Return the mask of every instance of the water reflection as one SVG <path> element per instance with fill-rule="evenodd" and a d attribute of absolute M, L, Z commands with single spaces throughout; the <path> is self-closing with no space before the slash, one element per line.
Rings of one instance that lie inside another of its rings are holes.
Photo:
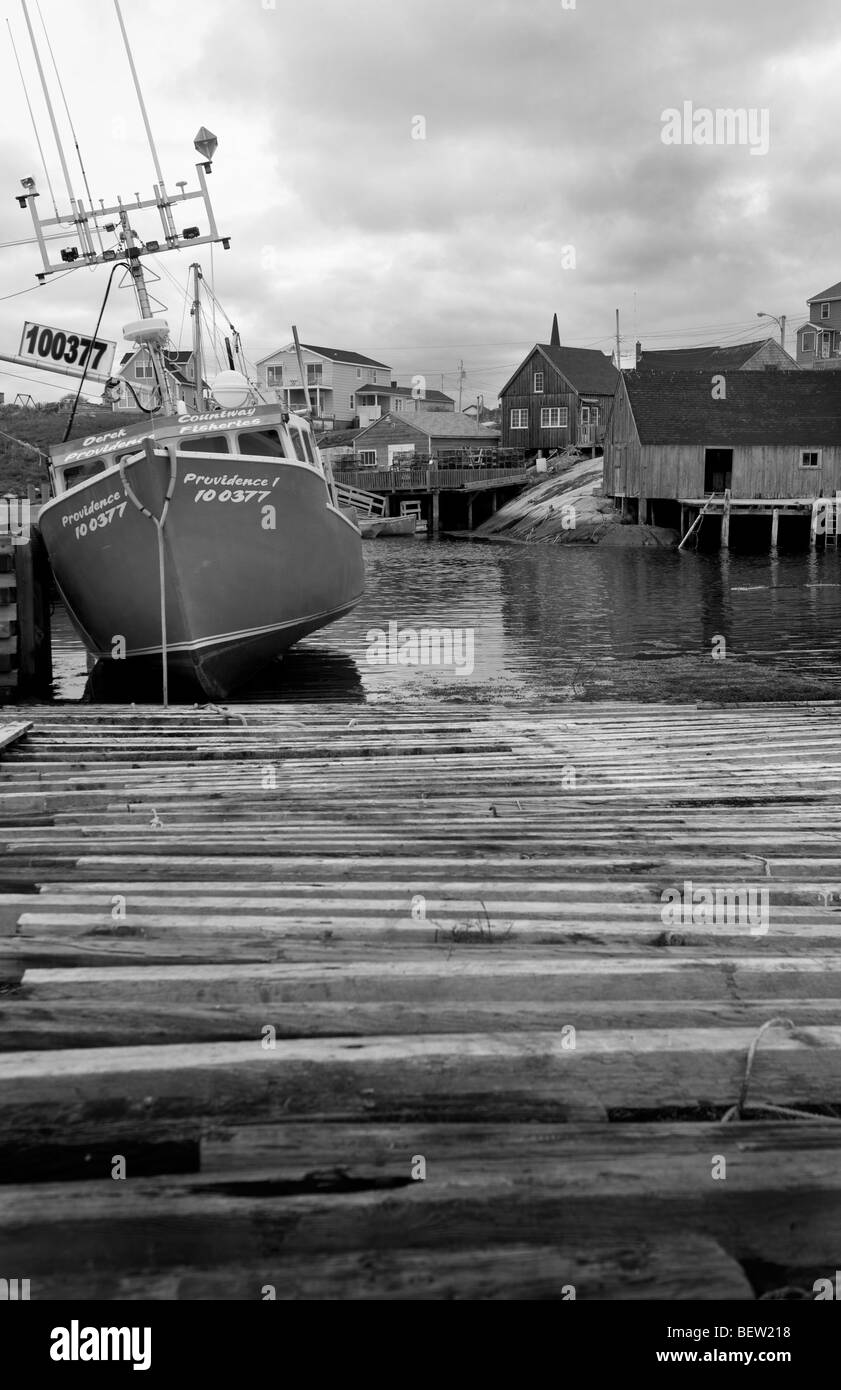
<path fill-rule="evenodd" d="M 367 593 L 354 613 L 307 639 L 237 696 L 248 700 L 380 700 L 385 699 L 551 697 L 583 671 L 605 676 L 621 663 L 710 655 L 715 639 L 724 637 L 728 656 L 834 680 L 841 669 L 841 551 L 757 553 L 634 551 L 585 546 L 506 546 L 409 539 L 365 542 Z M 368 659 L 372 631 L 387 630 L 391 621 L 403 628 L 471 628 L 474 632 L 475 670 L 469 676 L 445 666 L 374 665 Z M 62 699 L 82 699 L 87 677 L 85 656 L 64 614 L 54 614 L 55 693 Z M 160 700 L 159 673 L 142 689 L 111 663 L 90 682 L 90 698 L 120 701 Z M 172 694 L 191 703 L 202 698 L 193 687 Z"/>

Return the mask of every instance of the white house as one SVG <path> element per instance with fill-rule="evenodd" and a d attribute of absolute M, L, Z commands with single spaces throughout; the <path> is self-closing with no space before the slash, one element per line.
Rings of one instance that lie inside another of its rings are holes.
<path fill-rule="evenodd" d="M 390 366 L 354 352 L 302 343 L 301 350 L 316 426 L 321 429 L 344 428 L 352 425 L 357 416 L 356 392 L 364 384 L 389 386 L 392 375 Z M 258 379 L 267 393 L 276 392 L 276 398 L 292 411 L 302 412 L 306 410 L 306 400 L 294 343 L 290 343 L 257 362 Z"/>

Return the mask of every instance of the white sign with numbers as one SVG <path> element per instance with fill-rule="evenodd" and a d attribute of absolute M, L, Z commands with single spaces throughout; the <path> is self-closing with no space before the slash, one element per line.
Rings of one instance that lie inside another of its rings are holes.
<path fill-rule="evenodd" d="M 75 369 L 73 375 L 86 368 L 100 375 L 109 375 L 116 350 L 116 343 L 98 338 L 46 326 L 36 323 L 26 322 L 23 328 L 19 357 L 48 366 L 54 370 L 60 370 L 63 363 Z"/>

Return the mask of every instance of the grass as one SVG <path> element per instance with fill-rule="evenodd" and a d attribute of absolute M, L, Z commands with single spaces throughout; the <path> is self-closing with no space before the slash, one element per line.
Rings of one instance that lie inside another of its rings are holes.
<path fill-rule="evenodd" d="M 39 486 L 47 480 L 46 455 L 50 446 L 62 443 L 70 416 L 71 400 L 28 408 L 15 406 L 0 407 L 0 495 L 10 492 L 20 495 L 26 494 L 28 484 Z M 80 404 L 75 417 L 72 433 L 73 438 L 109 431 L 143 418 L 140 412 L 115 412 L 103 407 Z"/>

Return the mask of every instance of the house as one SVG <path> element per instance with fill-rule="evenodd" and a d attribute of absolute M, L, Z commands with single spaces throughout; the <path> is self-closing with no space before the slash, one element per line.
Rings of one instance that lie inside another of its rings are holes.
<path fill-rule="evenodd" d="M 664 371 L 699 371 L 717 373 L 735 370 L 748 371 L 777 369 L 784 370 L 797 370 L 798 364 L 773 338 L 725 346 L 709 346 L 651 351 L 643 350 L 640 341 L 636 343 L 636 369 Z"/>
<path fill-rule="evenodd" d="M 470 456 L 476 461 L 481 450 L 495 450 L 499 440 L 499 432 L 477 425 L 476 421 L 458 412 L 418 411 L 392 412 L 375 421 L 357 435 L 353 447 L 359 467 L 381 470 L 392 468 L 396 462 L 409 461 L 412 455 L 422 467 L 433 457 L 457 463 L 460 456 Z"/>
<path fill-rule="evenodd" d="M 841 395 L 833 379 L 819 373 L 781 372 L 730 371 L 712 386 L 708 372 L 644 371 L 623 373 L 605 431 L 603 484 L 605 494 L 620 500 L 623 512 L 641 521 L 667 526 L 678 525 L 680 504 L 729 490 L 733 498 L 808 498 L 833 494 L 841 485 Z"/>
<path fill-rule="evenodd" d="M 619 374 L 609 357 L 597 350 L 562 346 L 559 339 L 557 319 L 555 314 L 550 343 L 536 345 L 501 390 L 503 448 L 523 448 L 527 453 L 546 452 L 572 444 L 592 449 L 601 443 L 604 424 L 616 387 Z"/>
<path fill-rule="evenodd" d="M 841 281 L 808 300 L 809 319 L 796 330 L 796 354 L 798 364 L 802 367 L 816 369 L 836 369 L 841 367 Z"/>
<path fill-rule="evenodd" d="M 386 385 L 378 385 L 374 382 L 368 382 L 356 391 L 357 416 L 360 426 L 364 427 L 389 413 L 418 411 L 436 412 L 440 411 L 455 412 L 455 403 L 452 398 L 437 390 L 425 390 L 416 392 L 412 386 L 398 386 L 395 380 Z"/>
<path fill-rule="evenodd" d="M 137 412 L 139 405 L 148 410 L 156 403 L 158 395 L 151 357 L 146 348 L 140 347 L 123 354 L 115 375 L 120 383 L 119 397 L 113 402 L 113 410 Z M 175 397 L 184 400 L 189 410 L 203 409 L 203 402 L 196 402 L 193 366 L 193 352 L 189 350 L 165 351 L 164 355 L 168 366 L 167 375 Z M 204 393 L 209 390 L 207 383 L 203 381 Z"/>
<path fill-rule="evenodd" d="M 356 393 L 362 385 L 391 387 L 392 367 L 355 352 L 307 344 L 301 344 L 301 351 L 316 427 L 340 429 L 354 425 L 357 418 Z M 305 412 L 307 405 L 294 343 L 291 343 L 257 362 L 258 381 L 268 394 L 273 391 L 290 411 Z"/>

